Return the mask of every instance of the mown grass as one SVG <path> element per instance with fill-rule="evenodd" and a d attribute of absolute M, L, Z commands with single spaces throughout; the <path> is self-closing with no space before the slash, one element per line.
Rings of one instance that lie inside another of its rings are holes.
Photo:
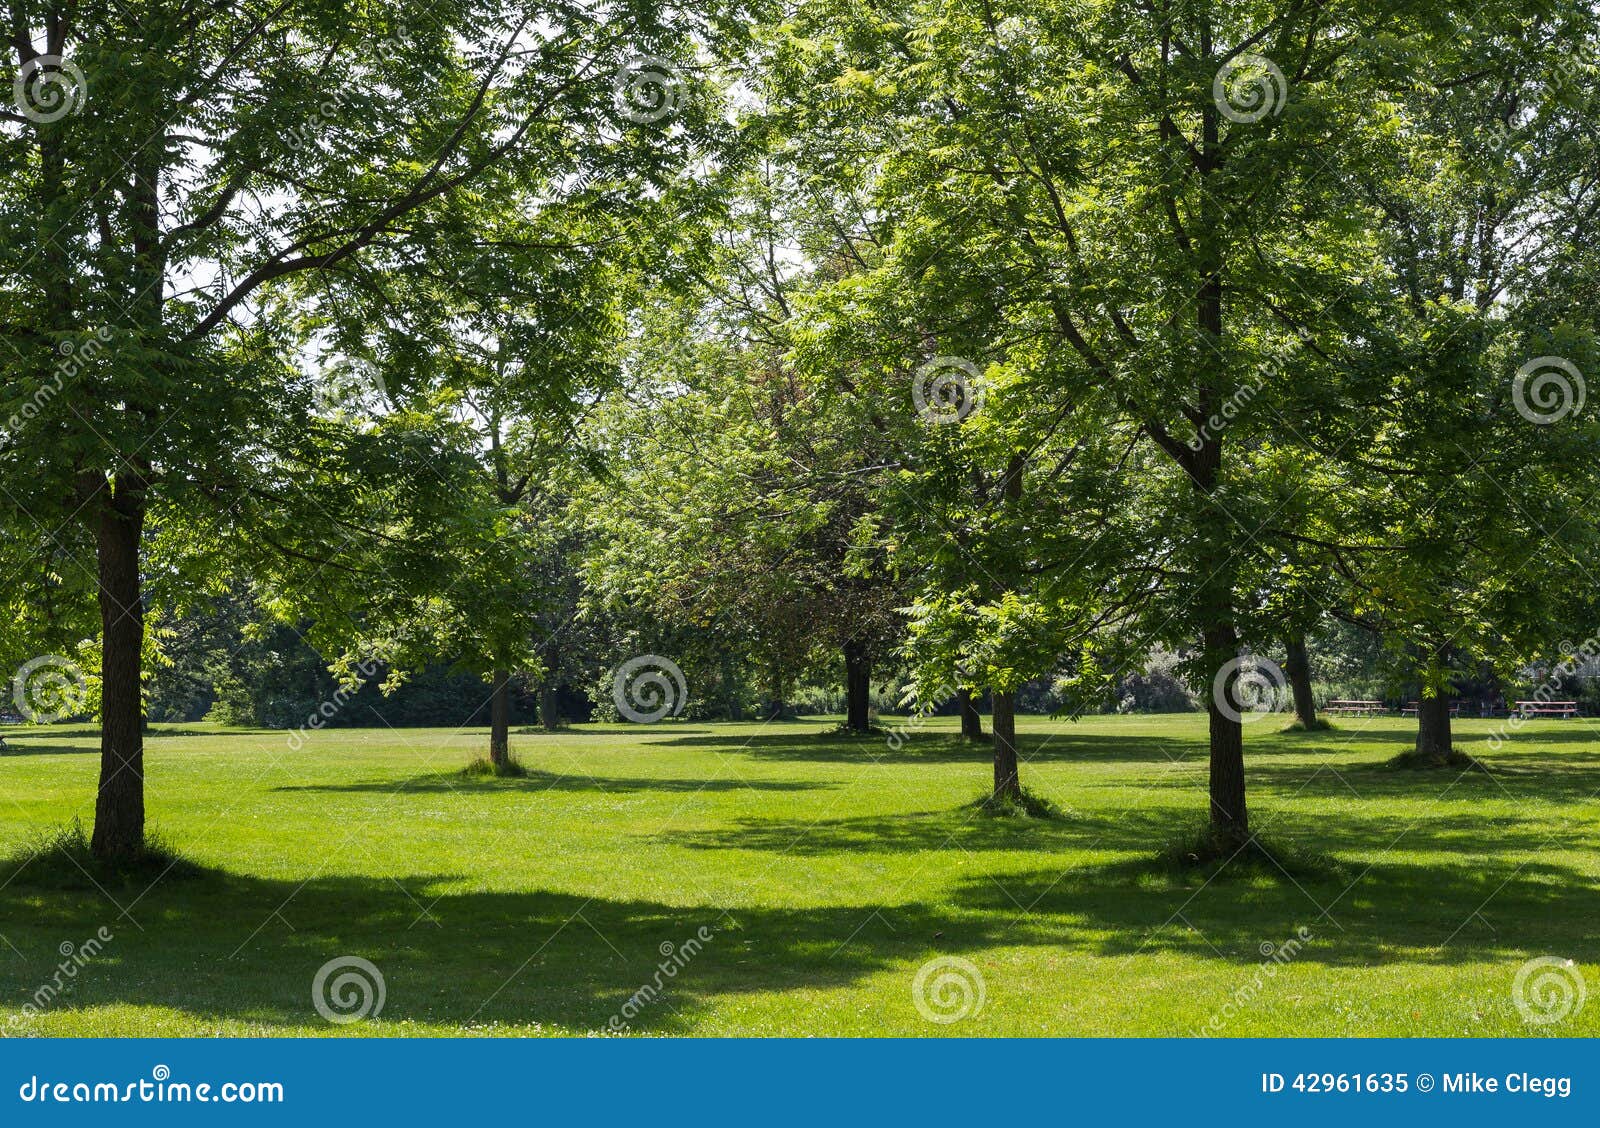
<path fill-rule="evenodd" d="M 1385 765 L 1411 741 L 1411 719 L 1345 720 L 1332 732 L 1274 732 L 1270 720 L 1246 730 L 1252 816 L 1262 848 L 1240 862 L 1189 866 L 1179 854 L 1205 820 L 1204 718 L 1023 719 L 1023 781 L 1043 817 L 986 817 L 973 800 L 991 778 L 985 750 L 957 740 L 953 719 L 935 720 L 903 745 L 819 735 L 834 722 L 594 727 L 512 738 L 521 779 L 463 773 L 487 748 L 483 732 L 326 730 L 292 752 L 283 733 L 193 727 L 152 736 L 147 759 L 151 819 L 177 864 L 156 874 L 102 875 L 73 848 L 28 858 L 28 850 L 92 811 L 96 737 L 86 728 L 7 731 L 16 753 L 0 757 L 0 977 L 0 1035 L 281 1035 L 578 1034 L 602 1032 L 647 983 L 660 993 L 630 1009 L 629 1032 L 704 1035 L 1600 1035 L 1600 1004 L 1531 1026 L 1512 1001 L 1517 968 L 1536 955 L 1565 957 L 1596 986 L 1600 860 L 1600 736 L 1586 721 L 1534 721 L 1491 752 L 1491 722 L 1458 721 L 1455 743 L 1489 769 L 1395 772 Z M 370 959 L 386 979 L 382 1016 L 344 1027 L 326 1023 L 312 1006 L 312 978 L 329 959 Z M 949 1025 L 924 1020 L 911 994 L 917 968 L 940 954 L 970 959 L 985 979 L 984 1009 Z M 112 936 L 68 976 L 62 954 L 104 930 Z M 58 984 L 35 1014 L 22 1011 L 45 983 Z M 696 948 L 669 977 L 662 962 Z"/>

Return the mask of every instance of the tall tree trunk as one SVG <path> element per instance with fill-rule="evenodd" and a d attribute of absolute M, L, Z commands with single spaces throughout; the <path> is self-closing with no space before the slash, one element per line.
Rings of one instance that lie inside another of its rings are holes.
<path fill-rule="evenodd" d="M 1021 791 L 1017 751 L 1014 703 L 1014 693 L 995 690 L 991 693 L 994 766 L 993 793 L 995 797 L 1021 800 Z"/>
<path fill-rule="evenodd" d="M 1293 632 L 1286 639 L 1286 654 L 1285 673 L 1290 683 L 1297 720 L 1308 730 L 1316 726 L 1317 720 L 1312 687 L 1309 657 L 1303 633 Z"/>
<path fill-rule="evenodd" d="M 1002 692 L 997 688 L 991 690 L 991 722 L 993 733 L 994 767 L 994 796 L 1021 800 L 1021 791 L 1016 743 L 1014 690 Z M 1001 493 L 1008 507 L 1014 510 L 1020 506 L 1026 462 L 1021 453 L 1012 453 L 1001 483 Z"/>
<path fill-rule="evenodd" d="M 767 708 L 767 720 L 774 720 L 782 719 L 786 711 L 785 692 L 785 684 L 786 680 L 782 671 L 778 666 L 774 665 L 771 674 L 770 698 Z"/>
<path fill-rule="evenodd" d="M 542 728 L 547 732 L 555 732 L 560 726 L 559 702 L 559 684 L 552 676 L 540 683 L 539 716 Z"/>
<path fill-rule="evenodd" d="M 1200 559 L 1201 590 L 1196 599 L 1208 682 L 1210 746 L 1209 805 L 1212 834 L 1224 848 L 1249 840 L 1241 725 L 1235 673 L 1218 692 L 1216 676 L 1239 656 L 1234 607 L 1236 545 L 1230 535 L 1235 518 L 1214 499 L 1221 475 L 1225 429 L 1210 433 L 1202 429 L 1201 446 L 1186 458 L 1179 456 L 1200 496 L 1199 527 L 1205 540 Z M 1219 172 L 1225 159 L 1220 137 L 1219 107 L 1209 100 L 1200 106 L 1201 134 L 1197 164 L 1200 175 L 1198 224 L 1191 236 L 1201 277 L 1195 308 L 1196 328 L 1211 347 L 1197 390 L 1199 417 L 1209 420 L 1219 412 L 1237 382 L 1237 375 L 1209 358 L 1224 356 L 1224 228 L 1229 219 L 1209 177 Z M 1210 25 L 1201 24 L 1200 56 L 1210 61 L 1213 54 Z"/>
<path fill-rule="evenodd" d="M 1237 673 L 1224 683 L 1221 694 L 1213 690 L 1209 695 L 1210 766 L 1209 771 L 1210 824 L 1214 836 L 1223 847 L 1242 846 L 1250 835 L 1247 814 L 1240 705 L 1237 696 Z M 1214 676 L 1232 656 L 1237 656 L 1237 640 L 1233 626 L 1209 627 L 1203 635 L 1205 650 L 1214 659 L 1206 665 Z"/>
<path fill-rule="evenodd" d="M 503 669 L 496 669 L 492 675 L 492 686 L 490 700 L 490 761 L 498 770 L 507 767 L 510 761 L 509 744 L 510 710 L 510 673 Z"/>
<path fill-rule="evenodd" d="M 100 500 L 97 532 L 98 600 L 102 623 L 101 765 L 91 846 L 94 857 L 107 861 L 136 859 L 143 853 L 145 817 L 143 762 L 142 650 L 144 631 L 140 569 L 140 555 L 146 503 L 141 484 L 119 482 L 102 486 L 106 496 Z"/>
<path fill-rule="evenodd" d="M 852 640 L 843 646 L 846 669 L 846 730 L 855 733 L 867 733 L 869 729 L 871 661 L 866 646 L 858 641 Z"/>
<path fill-rule="evenodd" d="M 738 722 L 743 720 L 743 711 L 740 697 L 738 673 L 731 653 L 724 649 L 721 658 L 721 678 L 725 702 L 725 708 L 730 721 Z"/>
<path fill-rule="evenodd" d="M 1450 698 L 1447 691 L 1441 690 L 1432 697 L 1418 696 L 1418 730 L 1415 748 L 1417 757 L 1442 765 L 1448 762 L 1452 748 L 1452 730 L 1450 710 Z"/>
<path fill-rule="evenodd" d="M 963 687 L 957 691 L 957 701 L 961 724 L 961 734 L 966 739 L 974 741 L 984 740 L 981 718 L 977 705 L 970 690 Z"/>
<path fill-rule="evenodd" d="M 99 608 L 102 622 L 101 761 L 91 851 L 100 860 L 133 860 L 143 855 L 145 823 L 143 744 L 142 656 L 144 629 L 140 567 L 143 527 L 148 507 L 148 466 L 136 452 L 122 458 L 112 475 L 88 474 L 79 484 L 81 498 L 95 506 Z M 162 332 L 165 258 L 160 232 L 160 170 L 167 148 L 160 137 L 136 154 L 130 196 L 133 232 L 132 279 L 136 295 L 128 312 L 139 329 L 157 340 Z M 148 414 L 138 403 L 124 402 L 117 410 L 134 425 L 147 425 Z"/>

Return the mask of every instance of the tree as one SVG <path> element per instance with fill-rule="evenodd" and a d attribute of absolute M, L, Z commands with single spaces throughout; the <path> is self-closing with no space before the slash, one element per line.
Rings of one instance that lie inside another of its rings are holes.
<path fill-rule="evenodd" d="M 768 715 L 782 715 L 787 683 L 811 665 L 843 666 L 848 732 L 868 731 L 872 668 L 901 634 L 900 591 L 891 581 L 877 523 L 883 439 L 817 394 L 791 360 L 797 306 L 822 282 L 858 268 L 826 210 L 791 184 L 771 162 L 731 171 L 727 214 L 714 230 L 714 247 L 692 287 L 661 292 L 641 311 L 632 350 L 633 385 L 609 405 L 607 448 L 619 452 L 617 489 L 635 504 L 593 507 L 603 578 L 597 585 L 617 596 L 646 589 L 661 614 L 679 624 L 741 624 L 747 653 L 769 673 Z"/>
<path fill-rule="evenodd" d="M 1382 175 L 1363 175 L 1359 183 L 1383 218 L 1373 228 L 1386 263 L 1391 297 L 1364 332 L 1366 362 L 1352 367 L 1338 418 L 1325 421 L 1344 487 L 1319 538 L 1352 591 L 1348 601 L 1358 620 L 1384 632 L 1391 671 L 1420 688 L 1415 761 L 1430 766 L 1459 762 L 1451 743 L 1450 700 L 1455 682 L 1485 660 L 1503 674 L 1554 652 L 1556 639 L 1588 635 L 1594 607 L 1585 590 L 1554 597 L 1544 571 L 1552 559 L 1581 569 L 1594 552 L 1595 523 L 1575 518 L 1594 491 L 1595 421 L 1582 413 L 1583 374 L 1598 364 L 1592 279 L 1573 267 L 1584 260 L 1589 218 L 1600 201 L 1600 159 L 1589 127 L 1596 101 L 1591 84 L 1575 80 L 1570 63 L 1594 55 L 1596 16 L 1588 5 L 1502 7 L 1475 16 L 1470 37 L 1440 26 L 1417 50 L 1434 62 L 1432 80 L 1405 88 L 1398 112 L 1404 128 L 1384 141 Z"/>
<path fill-rule="evenodd" d="M 509 748 L 511 680 L 515 671 L 539 672 L 535 639 L 542 610 L 537 563 L 550 554 L 549 533 L 536 519 L 541 497 L 568 467 L 581 464 L 584 452 L 572 442 L 584 410 L 601 396 L 614 378 L 617 331 L 618 246 L 625 246 L 629 227 L 617 213 L 588 214 L 603 198 L 547 206 L 533 221 L 507 215 L 494 231 L 497 253 L 467 262 L 442 287 L 433 276 L 418 281 L 437 313 L 410 331 L 404 349 L 430 393 L 453 405 L 468 431 L 467 448 L 475 454 L 497 530 L 491 544 L 463 545 L 464 566 L 445 594 L 441 629 L 425 637 L 409 631 L 388 656 L 392 662 L 402 650 L 412 665 L 441 650 L 488 680 L 490 713 L 489 763 L 499 774 L 513 771 Z"/>
<path fill-rule="evenodd" d="M 687 360 L 693 349 L 648 353 L 668 357 L 666 369 L 656 368 L 643 389 L 613 398 L 595 422 L 600 447 L 616 456 L 611 472 L 588 491 L 590 584 L 600 605 L 622 614 L 631 606 L 677 626 L 715 631 L 726 647 L 764 672 L 768 716 L 783 715 L 788 686 L 824 652 L 844 659 L 850 728 L 865 730 L 870 661 L 897 632 L 896 589 L 885 578 L 870 519 L 870 493 L 863 485 L 858 451 L 829 426 L 781 360 L 766 350 L 708 339 L 701 359 Z"/>
<path fill-rule="evenodd" d="M 1389 300 L 1381 262 L 1365 235 L 1375 211 L 1352 187 L 1352 171 L 1372 166 L 1371 142 L 1395 123 L 1384 88 L 1392 61 L 1454 15 L 1430 5 L 1222 4 L 1130 6 L 1098 2 L 1051 9 L 986 2 L 908 5 L 896 20 L 831 0 L 811 0 L 774 45 L 776 93 L 807 138 L 812 168 L 854 163 L 876 178 L 875 200 L 892 220 L 900 284 L 931 292 L 960 280 L 981 289 L 1018 345 L 1049 357 L 1060 391 L 1038 405 L 1042 416 L 1064 395 L 1108 431 L 1128 419 L 1140 438 L 1142 520 L 1160 530 L 1142 564 L 1158 580 L 1138 614 L 1148 641 L 1198 646 L 1189 672 L 1210 697 L 1210 823 L 1215 851 L 1227 857 L 1250 843 L 1238 678 L 1246 646 L 1268 642 L 1276 632 L 1246 581 L 1265 554 L 1275 498 L 1256 481 L 1286 447 L 1315 449 L 1297 425 L 1326 400 L 1322 376 L 1347 364 L 1371 311 Z M 1301 354 L 1291 373 L 1281 358 Z"/>
<path fill-rule="evenodd" d="M 19 1 L 9 8 L 12 56 L 0 79 L 23 96 L 3 120 L 0 276 L 9 349 L 4 361 L 5 407 L 45 394 L 59 349 L 105 334 L 101 362 L 49 392 L 45 411 L 14 435 L 10 453 L 50 512 L 74 512 L 96 539 L 94 572 L 102 623 L 102 767 L 93 841 L 97 857 L 127 859 L 141 853 L 144 822 L 140 659 L 145 633 L 144 559 L 149 535 L 169 531 L 180 546 L 184 522 L 228 507 L 244 461 L 279 503 L 338 527 L 339 518 L 302 493 L 297 464 L 269 446 L 309 415 L 297 364 L 307 294 L 320 295 L 311 316 L 337 323 L 341 303 L 382 291 L 385 279 L 428 253 L 454 254 L 476 243 L 485 201 L 591 183 L 619 166 L 665 169 L 683 146 L 684 131 L 641 131 L 637 55 L 673 56 L 699 21 L 671 8 L 634 9 L 627 25 L 598 18 L 586 4 L 527 5 L 449 0 L 408 25 L 399 5 L 375 12 L 338 3 L 232 10 L 177 3 L 126 5 Z M 683 84 L 668 66 L 655 105 L 675 100 Z M 359 340 L 369 325 L 344 323 L 340 336 Z M 210 565 L 230 546 L 199 546 Z"/>

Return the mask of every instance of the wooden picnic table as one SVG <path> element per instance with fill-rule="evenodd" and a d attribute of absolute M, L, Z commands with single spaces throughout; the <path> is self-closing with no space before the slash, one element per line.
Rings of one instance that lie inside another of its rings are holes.
<path fill-rule="evenodd" d="M 1340 699 L 1328 700 L 1324 707 L 1324 712 L 1335 713 L 1358 714 L 1374 714 L 1387 711 L 1383 702 L 1376 700 Z"/>
<path fill-rule="evenodd" d="M 1418 701 L 1413 700 L 1407 703 L 1402 710 L 1402 716 L 1418 714 L 1419 705 Z M 1459 702 L 1452 702 L 1450 705 L 1450 716 L 1457 717 L 1460 713 L 1460 706 Z"/>
<path fill-rule="evenodd" d="M 1565 718 L 1578 717 L 1578 703 L 1574 701 L 1550 701 L 1528 700 L 1516 702 L 1514 712 L 1526 717 L 1533 716 L 1555 716 Z"/>

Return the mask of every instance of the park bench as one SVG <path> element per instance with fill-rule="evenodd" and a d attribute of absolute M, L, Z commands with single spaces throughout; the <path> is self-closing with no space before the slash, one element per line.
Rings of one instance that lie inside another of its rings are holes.
<path fill-rule="evenodd" d="M 1418 713 L 1419 702 L 1414 700 L 1407 703 L 1402 710 L 1402 716 L 1412 716 Z M 1457 701 L 1450 704 L 1450 713 L 1451 717 L 1458 717 L 1460 714 L 1460 705 Z"/>
<path fill-rule="evenodd" d="M 1546 701 L 1530 700 L 1516 702 L 1514 712 L 1524 717 L 1539 716 L 1553 716 L 1565 718 L 1578 717 L 1577 701 Z"/>
<path fill-rule="evenodd" d="M 1324 711 L 1330 713 L 1355 714 L 1375 714 L 1387 711 L 1382 701 L 1372 700 L 1348 700 L 1336 699 L 1328 701 L 1324 707 Z"/>

